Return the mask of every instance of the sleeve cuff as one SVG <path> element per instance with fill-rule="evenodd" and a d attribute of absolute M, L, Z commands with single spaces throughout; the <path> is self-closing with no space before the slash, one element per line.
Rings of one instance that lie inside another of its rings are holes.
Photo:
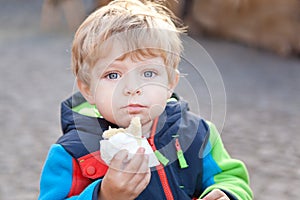
<path fill-rule="evenodd" d="M 229 192 L 225 190 L 220 189 L 222 190 L 220 191 L 222 191 L 228 196 L 230 200 L 238 200 L 234 195 Z"/>

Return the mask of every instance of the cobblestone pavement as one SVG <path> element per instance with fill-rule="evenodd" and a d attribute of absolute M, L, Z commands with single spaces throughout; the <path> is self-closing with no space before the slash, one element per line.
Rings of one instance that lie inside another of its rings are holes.
<path fill-rule="evenodd" d="M 69 68 L 70 50 L 72 36 L 64 33 L 46 34 L 39 31 L 39 21 L 42 1 L 38 0 L 0 0 L 0 106 L 1 117 L 0 122 L 1 135 L 0 146 L 0 178 L 0 200 L 26 200 L 36 199 L 38 194 L 40 172 L 49 147 L 54 142 L 60 134 L 59 110 L 60 102 L 72 93 L 74 80 Z M 212 57 L 221 73 L 225 86 L 227 101 L 227 110 L 222 135 L 225 145 L 232 156 L 244 161 L 248 167 L 252 186 L 256 200 L 285 199 L 298 199 L 297 191 L 300 186 L 300 136 L 299 132 L 300 128 L 300 58 L 281 58 L 270 53 L 223 41 L 212 39 L 198 38 L 199 43 L 203 45 Z"/>

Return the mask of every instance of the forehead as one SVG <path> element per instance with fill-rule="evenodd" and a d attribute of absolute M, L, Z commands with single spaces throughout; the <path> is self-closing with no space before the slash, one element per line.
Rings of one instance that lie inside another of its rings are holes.
<path fill-rule="evenodd" d="M 141 67 L 145 67 L 150 66 L 158 68 L 165 68 L 164 61 L 162 57 L 154 57 L 138 59 L 134 59 L 129 55 L 128 55 L 121 58 L 118 58 L 109 62 L 106 61 L 102 62 L 100 61 L 98 65 L 95 68 L 98 73 L 100 73 L 106 70 L 111 69 L 121 69 L 119 68 L 126 69 L 131 69 Z"/>
<path fill-rule="evenodd" d="M 118 58 L 113 61 L 112 64 L 136 64 L 137 66 L 142 65 L 151 65 L 151 64 L 163 66 L 164 64 L 164 60 L 163 58 L 159 56 L 155 56 L 151 57 L 149 56 L 141 55 L 135 52 L 128 54 Z"/>
<path fill-rule="evenodd" d="M 127 45 L 123 45 L 119 40 L 115 40 L 114 42 L 110 41 L 112 42 L 105 44 L 106 48 L 102 48 L 101 53 L 98 58 L 96 62 L 94 67 L 97 68 L 105 68 L 112 65 L 112 64 L 121 63 L 126 64 L 124 63 L 150 64 L 154 64 L 165 65 L 166 59 L 163 50 L 157 48 L 153 48 L 143 47 L 130 49 L 129 50 Z"/>
<path fill-rule="evenodd" d="M 101 60 L 107 64 L 108 64 L 118 59 L 121 59 L 128 56 L 132 57 L 133 61 L 148 59 L 148 58 L 162 56 L 166 62 L 167 53 L 170 47 L 169 48 L 168 42 L 156 41 L 159 40 L 158 35 L 155 39 L 153 35 L 146 33 L 142 35 L 137 35 L 136 29 L 124 32 L 115 34 L 110 36 L 104 40 L 99 40 L 95 46 L 95 49 L 91 55 L 94 61 Z"/>

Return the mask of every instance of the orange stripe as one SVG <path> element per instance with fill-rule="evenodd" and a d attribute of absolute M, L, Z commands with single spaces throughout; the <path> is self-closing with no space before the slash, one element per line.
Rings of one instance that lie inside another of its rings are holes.
<path fill-rule="evenodd" d="M 161 165 L 156 166 L 157 172 L 159 176 L 164 192 L 166 196 L 167 200 L 174 200 L 174 199 L 170 186 L 168 182 L 167 176 L 164 169 L 163 165 L 159 164 Z M 158 121 L 158 118 L 156 118 L 153 123 L 153 124 L 150 137 L 148 140 L 149 143 L 153 150 L 154 151 L 156 151 L 157 150 L 155 145 L 154 142 L 154 136 L 155 134 Z"/>

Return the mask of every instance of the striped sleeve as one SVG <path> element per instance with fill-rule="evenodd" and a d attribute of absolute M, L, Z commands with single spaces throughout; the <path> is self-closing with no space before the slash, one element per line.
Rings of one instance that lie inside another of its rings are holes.
<path fill-rule="evenodd" d="M 230 156 L 224 147 L 220 136 L 216 128 L 212 123 L 208 122 L 210 133 L 209 140 L 204 152 L 203 167 L 203 188 L 204 192 L 202 193 L 201 198 L 214 189 L 220 189 L 226 193 L 231 199 L 247 200 L 251 200 L 253 197 L 253 195 L 249 185 L 249 178 L 247 170 L 243 162 L 232 158 Z"/>

